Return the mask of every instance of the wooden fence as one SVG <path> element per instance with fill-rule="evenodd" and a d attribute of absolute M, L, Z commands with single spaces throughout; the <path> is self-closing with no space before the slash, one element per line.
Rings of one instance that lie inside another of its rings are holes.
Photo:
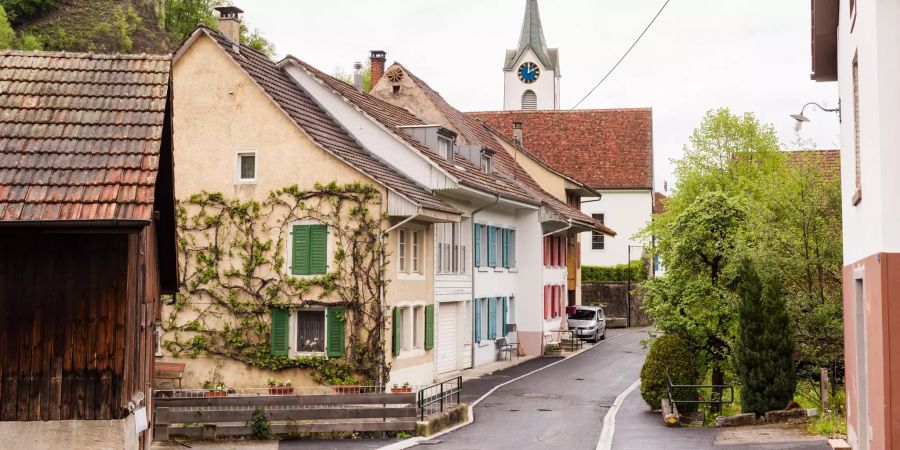
<path fill-rule="evenodd" d="M 174 436 L 212 439 L 222 437 L 248 436 L 253 432 L 247 424 L 256 408 L 262 409 L 271 422 L 271 434 L 290 434 L 319 432 L 413 431 L 416 427 L 416 393 L 375 393 L 369 394 L 290 395 L 240 396 L 201 398 L 155 398 L 154 440 L 166 440 Z"/>

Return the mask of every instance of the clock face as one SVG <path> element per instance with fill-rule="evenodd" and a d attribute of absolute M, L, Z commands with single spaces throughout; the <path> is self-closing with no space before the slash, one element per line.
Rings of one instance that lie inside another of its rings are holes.
<path fill-rule="evenodd" d="M 540 69 L 535 63 L 531 62 L 525 62 L 519 67 L 518 72 L 518 76 L 521 81 L 527 84 L 537 81 L 540 75 Z"/>

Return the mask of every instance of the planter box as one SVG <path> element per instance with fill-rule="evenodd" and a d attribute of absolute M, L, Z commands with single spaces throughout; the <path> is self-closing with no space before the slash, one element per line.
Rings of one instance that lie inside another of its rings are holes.
<path fill-rule="evenodd" d="M 269 387 L 268 391 L 270 395 L 290 395 L 294 393 L 294 387 Z"/>
<path fill-rule="evenodd" d="M 336 394 L 356 394 L 361 393 L 361 386 L 355 385 L 357 386 L 350 385 L 346 386 L 332 386 Z"/>
<path fill-rule="evenodd" d="M 216 390 L 214 391 L 208 391 L 204 392 L 204 397 L 208 398 L 223 397 L 227 397 L 227 391 L 221 390 Z"/>
<path fill-rule="evenodd" d="M 562 357 L 562 350 L 556 350 L 552 351 L 545 351 L 544 356 L 551 357 Z"/>
<path fill-rule="evenodd" d="M 412 388 L 411 387 L 405 388 L 399 387 L 397 388 L 392 388 L 391 391 L 393 393 L 410 393 L 412 392 Z"/>

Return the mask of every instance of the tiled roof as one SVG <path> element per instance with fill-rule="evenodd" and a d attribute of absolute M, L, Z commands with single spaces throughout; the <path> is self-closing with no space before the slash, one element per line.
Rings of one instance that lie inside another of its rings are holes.
<path fill-rule="evenodd" d="M 652 111 L 648 109 L 608 109 L 610 110 L 538 111 L 508 111 L 476 112 L 468 113 L 499 130 L 507 136 L 512 136 L 513 122 L 521 122 L 523 126 L 523 145 L 561 172 L 595 189 L 652 189 Z"/>
<path fill-rule="evenodd" d="M 787 160 L 789 164 L 796 166 L 806 165 L 807 164 L 812 165 L 820 169 L 823 175 L 831 177 L 840 177 L 840 150 L 834 149 L 827 149 L 825 150 L 805 150 L 789 151 L 783 152 L 788 156 Z"/>
<path fill-rule="evenodd" d="M 494 150 L 494 167 L 508 180 L 523 188 L 534 198 L 557 213 L 571 220 L 592 226 L 610 235 L 615 235 L 616 233 L 578 210 L 567 205 L 542 189 L 534 179 L 521 167 L 503 147 L 492 129 L 487 125 L 468 114 L 460 112 L 451 105 L 435 90 L 400 64 L 396 63 L 391 67 L 397 67 L 403 70 L 407 77 L 420 88 L 442 114 L 459 133 L 462 138 L 470 144 L 474 144 Z"/>
<path fill-rule="evenodd" d="M 167 55 L 113 55 L 37 52 L 0 51 L 0 202 L 0 221 L 151 221 L 168 91 L 171 58 Z"/>
<path fill-rule="evenodd" d="M 668 197 L 663 194 L 658 192 L 654 192 L 653 199 L 654 199 L 652 211 L 653 214 L 661 214 L 665 212 L 665 201 Z"/>
<path fill-rule="evenodd" d="M 285 72 L 265 56 L 246 46 L 240 46 L 240 51 L 236 51 L 232 43 L 219 33 L 201 26 L 194 33 L 202 32 L 211 37 L 269 96 L 302 129 L 317 143 L 337 157 L 364 173 L 370 176 L 378 182 L 424 207 L 444 212 L 459 213 L 456 209 L 433 196 L 431 192 L 395 170 L 365 150 L 335 121 Z"/>
<path fill-rule="evenodd" d="M 491 176 L 484 174 L 475 164 L 464 158 L 455 158 L 454 162 L 450 163 L 413 137 L 404 132 L 400 127 L 414 125 L 425 125 L 424 120 L 404 109 L 389 103 L 369 94 L 359 92 L 352 86 L 325 73 L 290 55 L 288 59 L 299 65 L 363 111 L 375 120 L 391 130 L 398 137 L 415 148 L 460 182 L 471 187 L 508 198 L 529 203 L 538 203 L 529 191 L 523 189 L 502 173 Z"/>

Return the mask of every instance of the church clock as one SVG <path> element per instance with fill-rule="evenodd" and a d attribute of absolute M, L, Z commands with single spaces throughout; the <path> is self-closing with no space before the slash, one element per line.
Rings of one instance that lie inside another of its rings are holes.
<path fill-rule="evenodd" d="M 525 62 L 519 67 L 518 72 L 518 77 L 523 83 L 530 84 L 538 80 L 540 73 L 540 69 L 535 63 L 531 62 Z"/>

